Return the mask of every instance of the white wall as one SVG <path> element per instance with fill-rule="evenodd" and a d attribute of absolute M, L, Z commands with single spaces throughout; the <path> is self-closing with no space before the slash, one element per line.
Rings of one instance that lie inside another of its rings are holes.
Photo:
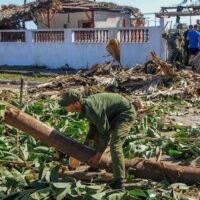
<path fill-rule="evenodd" d="M 121 59 L 122 65 L 124 65 L 128 67 L 132 67 L 136 64 L 143 64 L 148 61 L 151 57 L 151 56 L 150 52 L 155 51 L 158 57 L 164 59 L 165 59 L 165 54 L 163 44 L 164 46 L 164 41 L 161 36 L 162 32 L 160 28 L 161 27 L 149 27 L 149 42 L 147 43 L 127 43 L 121 44 Z"/>
<path fill-rule="evenodd" d="M 125 27 L 130 27 L 130 14 L 115 12 L 98 11 L 94 11 L 94 27 L 97 28 L 118 28 L 123 27 L 123 19 L 125 22 Z M 87 15 L 85 12 L 65 13 L 60 13 L 54 14 L 53 18 L 51 20 L 51 28 L 54 29 L 60 29 L 64 28 L 64 24 L 69 28 L 78 28 L 78 22 L 83 20 L 85 21 L 89 21 L 92 17 L 92 12 L 88 10 Z M 47 17 L 45 14 L 46 18 L 42 22 L 38 20 L 38 29 L 46 29 L 48 28 Z"/>
<path fill-rule="evenodd" d="M 119 28 L 123 27 L 123 20 L 125 20 L 125 27 L 130 27 L 130 15 L 128 14 L 124 14 L 112 12 L 100 11 L 96 11 L 95 10 L 94 15 L 95 28 L 105 28 L 103 27 L 112 28 Z"/>
<path fill-rule="evenodd" d="M 106 50 L 106 43 L 73 43 L 73 30 L 69 29 L 64 29 L 64 43 L 32 43 L 32 31 L 26 31 L 26 42 L 0 42 L 0 65 L 43 65 L 47 66 L 51 68 L 57 68 L 67 64 L 74 68 L 79 68 L 83 67 L 86 68 L 90 67 L 94 64 L 98 63 L 99 64 L 112 60 L 112 58 L 107 56 L 108 52 Z M 161 32 L 159 27 L 151 27 L 149 30 L 149 43 L 139 43 L 137 44 L 133 43 L 121 44 L 121 60 L 123 65 L 126 66 L 131 67 L 138 63 L 142 64 L 150 58 L 150 52 L 155 51 L 160 58 L 163 58 L 163 45 L 161 37 Z M 109 29 L 109 35 L 113 37 L 113 34 L 119 31 L 115 29 Z M 1 33 L 6 31 L 0 31 Z"/>
<path fill-rule="evenodd" d="M 64 23 L 67 27 L 68 28 L 78 28 L 78 21 L 81 20 L 89 21 L 89 20 L 85 12 L 76 12 L 74 13 L 58 13 L 54 15 L 51 21 L 51 28 L 54 29 L 63 29 L 64 27 Z M 48 29 L 47 23 L 47 19 L 46 21 L 45 18 L 43 23 L 39 22 L 38 25 L 38 29 Z M 90 18 L 92 17 L 91 12 L 87 12 Z"/>

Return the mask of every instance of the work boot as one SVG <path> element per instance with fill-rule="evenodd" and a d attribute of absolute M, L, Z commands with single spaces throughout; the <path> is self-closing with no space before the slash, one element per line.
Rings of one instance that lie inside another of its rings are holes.
<path fill-rule="evenodd" d="M 111 184 L 110 182 L 109 187 L 113 189 L 113 190 L 118 189 L 125 190 L 124 181 L 125 183 L 124 179 L 115 179 Z"/>

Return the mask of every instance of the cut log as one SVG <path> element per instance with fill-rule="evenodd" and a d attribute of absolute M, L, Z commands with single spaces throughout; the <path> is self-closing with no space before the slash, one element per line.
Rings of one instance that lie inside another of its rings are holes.
<path fill-rule="evenodd" d="M 80 144 L 75 140 L 65 136 L 53 128 L 14 107 L 10 106 L 7 106 L 4 120 L 7 124 L 15 127 L 30 135 L 44 143 L 55 148 L 55 149 L 67 154 L 83 162 L 87 163 L 90 158 L 96 153 L 95 150 L 87 146 Z M 135 158 L 131 160 L 126 160 L 126 170 L 131 174 L 132 174 L 136 177 L 155 180 L 156 181 L 166 180 L 172 183 L 175 182 L 182 182 L 188 184 L 193 184 L 200 183 L 200 168 L 191 167 L 183 166 L 179 166 L 167 164 L 163 162 L 158 162 L 139 158 Z M 105 169 L 108 173 L 112 171 L 112 164 L 111 159 L 106 156 L 103 156 L 100 165 L 93 165 L 93 167 L 97 167 Z"/>

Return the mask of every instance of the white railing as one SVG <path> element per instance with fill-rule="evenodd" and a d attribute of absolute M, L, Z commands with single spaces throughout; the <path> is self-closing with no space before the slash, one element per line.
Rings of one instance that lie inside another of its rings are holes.
<path fill-rule="evenodd" d="M 4 32 L 0 32 L 0 42 L 25 42 L 25 31 L 2 31 Z"/>
<path fill-rule="evenodd" d="M 109 40 L 109 30 L 74 30 L 73 32 L 73 36 L 72 41 L 75 43 L 107 43 Z"/>
<path fill-rule="evenodd" d="M 102 29 L 98 28 L 94 29 L 68 29 L 46 30 L 0 30 L 0 53 L 1 57 L 0 61 L 0 65 L 45 65 L 49 67 L 56 68 L 67 64 L 72 67 L 78 68 L 91 66 L 97 63 L 103 63 L 109 61 L 112 57 L 107 56 L 106 47 L 107 42 L 112 38 L 117 38 L 120 42 L 120 58 L 123 66 L 131 67 L 136 64 L 141 64 L 145 62 L 149 59 L 151 51 L 155 51 L 160 58 L 164 58 L 165 54 L 165 44 L 161 36 L 163 30 L 159 27 L 147 27 L 143 28 L 132 28 L 128 29 L 124 28 L 110 28 Z"/>
<path fill-rule="evenodd" d="M 141 28 L 143 29 L 128 29 L 120 30 L 120 35 L 119 37 L 120 43 L 148 43 L 149 41 L 149 29 L 145 28 Z"/>
<path fill-rule="evenodd" d="M 110 38 L 118 38 L 121 44 L 122 43 L 149 43 L 149 28 L 141 28 L 137 29 L 88 29 L 72 30 L 71 33 L 70 32 L 63 30 L 35 30 L 31 31 L 31 35 L 29 38 L 31 37 L 31 42 L 36 43 L 62 43 L 66 40 L 72 39 L 71 40 L 72 43 L 106 43 L 108 42 Z M 28 33 L 25 31 L 0 31 L 0 42 L 27 42 L 27 35 Z M 66 36 L 70 33 L 72 35 L 70 36 Z M 64 33 L 66 32 L 67 34 Z"/>
<path fill-rule="evenodd" d="M 54 31 L 33 31 L 32 35 L 33 39 L 33 42 L 36 43 L 60 43 L 64 42 L 64 31 L 56 31 L 52 30 Z"/>

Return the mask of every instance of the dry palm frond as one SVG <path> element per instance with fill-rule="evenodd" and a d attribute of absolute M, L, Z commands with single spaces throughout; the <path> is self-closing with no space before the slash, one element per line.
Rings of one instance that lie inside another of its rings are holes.
<path fill-rule="evenodd" d="M 106 50 L 107 48 L 107 51 L 111 54 L 113 58 L 121 64 L 120 61 L 120 44 L 118 40 L 116 39 L 111 39 L 107 45 Z"/>
<path fill-rule="evenodd" d="M 171 77 L 177 76 L 177 72 L 176 74 L 170 64 L 167 63 L 161 60 L 157 57 L 155 52 L 151 52 L 152 57 L 152 61 L 156 64 L 156 66 L 160 67 L 163 72 L 167 75 Z"/>

